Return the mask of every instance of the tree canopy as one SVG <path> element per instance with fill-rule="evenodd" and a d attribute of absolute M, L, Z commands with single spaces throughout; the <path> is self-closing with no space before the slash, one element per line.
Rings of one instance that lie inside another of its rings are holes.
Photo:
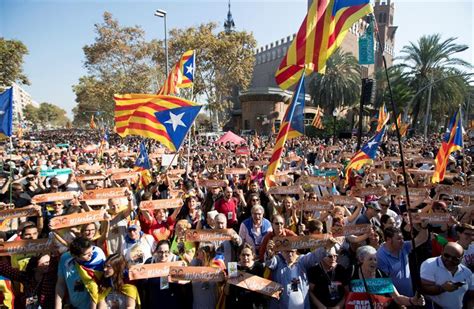
<path fill-rule="evenodd" d="M 38 108 L 30 104 L 26 105 L 23 110 L 24 118 L 27 121 L 31 122 L 33 126 L 40 126 L 40 128 L 57 127 L 65 127 L 69 120 L 66 115 L 66 111 L 56 105 L 46 102 L 42 102 Z"/>
<path fill-rule="evenodd" d="M 28 50 L 26 46 L 20 41 L 16 40 L 7 40 L 3 38 L 0 38 L 0 88 L 7 87 L 11 86 L 15 81 L 20 84 L 29 85 L 30 83 L 26 75 L 24 74 L 23 69 L 24 56 L 28 54 Z"/>

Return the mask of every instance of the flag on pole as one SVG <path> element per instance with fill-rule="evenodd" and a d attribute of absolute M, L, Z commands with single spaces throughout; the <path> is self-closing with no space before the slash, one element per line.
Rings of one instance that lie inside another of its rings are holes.
<path fill-rule="evenodd" d="M 13 113 L 13 88 L 11 87 L 0 94 L 0 138 L 4 138 L 12 136 Z"/>
<path fill-rule="evenodd" d="M 379 108 L 378 119 L 378 120 L 376 132 L 380 132 L 384 127 L 389 120 L 390 117 L 388 112 L 387 111 L 385 104 L 384 104 Z"/>
<path fill-rule="evenodd" d="M 324 129 L 323 122 L 322 124 L 322 119 L 321 114 L 322 116 L 322 112 L 319 107 L 318 105 L 316 113 L 311 124 L 313 124 L 311 125 L 317 129 Z"/>
<path fill-rule="evenodd" d="M 142 141 L 140 145 L 140 150 L 139 155 L 135 163 L 135 165 L 134 170 L 140 172 L 138 186 L 137 184 L 138 189 L 144 189 L 152 180 L 152 176 L 150 172 L 151 168 L 151 166 L 146 147 L 145 142 L 146 141 Z"/>
<path fill-rule="evenodd" d="M 190 87 L 193 85 L 195 65 L 194 60 L 194 50 L 190 50 L 185 52 L 178 62 L 174 65 L 165 82 L 163 86 L 159 91 L 158 94 L 163 95 L 171 95 L 179 93 L 179 88 L 183 88 Z"/>
<path fill-rule="evenodd" d="M 439 150 L 435 159 L 435 169 L 434 173 L 432 177 L 432 183 L 437 183 L 443 180 L 446 170 L 450 154 L 455 151 L 463 149 L 463 138 L 462 134 L 463 130 L 462 125 L 462 116 L 460 110 L 458 110 L 450 122 L 447 130 L 443 138 L 441 146 Z"/>
<path fill-rule="evenodd" d="M 281 163 L 281 158 L 286 140 L 288 140 L 304 135 L 304 122 L 303 124 L 305 98 L 304 79 L 304 71 L 303 71 L 297 88 L 294 94 L 291 102 L 287 109 L 279 130 L 276 140 L 275 146 L 266 172 L 265 181 L 265 186 L 268 188 L 276 185 L 274 178 L 274 176 Z"/>
<path fill-rule="evenodd" d="M 380 144 L 382 140 L 386 130 L 384 127 L 381 131 L 377 132 L 375 136 L 374 136 L 365 144 L 363 146 L 354 156 L 347 165 L 346 170 L 346 177 L 345 184 L 347 185 L 351 176 L 352 170 L 357 170 L 361 169 L 364 165 L 368 164 L 372 164 L 377 156 L 377 151 Z"/>
<path fill-rule="evenodd" d="M 327 59 L 329 58 L 336 48 L 340 46 L 349 28 L 357 21 L 368 14 L 374 12 L 369 0 L 314 0 L 311 5 L 306 16 L 279 67 L 275 76 L 277 84 L 283 89 L 286 89 L 297 83 L 299 76 L 305 67 L 306 74 L 313 72 L 324 73 Z"/>
<path fill-rule="evenodd" d="M 90 127 L 91 129 L 95 129 L 96 127 L 96 125 L 94 120 L 94 116 L 92 113 L 90 121 Z"/>
<path fill-rule="evenodd" d="M 187 50 L 183 55 L 180 61 L 180 70 L 182 74 L 182 78 L 181 82 L 176 86 L 179 88 L 187 88 L 193 86 L 195 67 L 195 55 L 194 50 Z"/>
<path fill-rule="evenodd" d="M 115 120 L 116 132 L 122 137 L 130 135 L 136 135 L 157 140 L 172 151 L 176 151 L 179 147 L 187 132 L 201 108 L 197 103 L 173 96 L 141 94 L 126 94 L 124 95 L 115 95 L 114 99 L 116 103 L 115 110 Z"/>

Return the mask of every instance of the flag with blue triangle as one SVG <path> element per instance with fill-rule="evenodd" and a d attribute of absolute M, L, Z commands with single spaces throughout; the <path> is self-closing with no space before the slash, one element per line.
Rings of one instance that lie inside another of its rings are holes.
<path fill-rule="evenodd" d="M 11 87 L 0 94 L 0 137 L 10 137 L 12 134 L 13 107 L 13 88 Z"/>
<path fill-rule="evenodd" d="M 187 133 L 195 119 L 201 110 L 202 106 L 194 105 L 196 106 L 188 106 L 165 110 L 156 112 L 155 115 L 156 119 L 164 126 L 168 135 L 176 150 L 179 149 Z"/>
<path fill-rule="evenodd" d="M 137 186 L 138 190 L 139 189 L 147 188 L 146 187 L 152 180 L 151 171 L 150 173 L 151 167 L 151 166 L 144 140 L 140 143 L 140 148 L 139 155 L 135 163 L 135 167 L 134 170 L 140 172 L 139 175 L 139 180 Z"/>

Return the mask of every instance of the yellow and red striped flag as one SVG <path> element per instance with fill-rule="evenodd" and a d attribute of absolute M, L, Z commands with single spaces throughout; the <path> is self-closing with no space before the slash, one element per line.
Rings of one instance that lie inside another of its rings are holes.
<path fill-rule="evenodd" d="M 175 94 L 179 92 L 179 88 L 184 88 L 192 86 L 194 77 L 194 71 L 195 67 L 194 58 L 194 50 L 190 50 L 185 52 L 178 62 L 174 65 L 165 82 L 162 88 L 158 92 L 159 95 L 171 95 Z"/>
<path fill-rule="evenodd" d="M 302 72 L 299 84 L 293 96 L 291 104 L 287 108 L 286 112 L 281 124 L 276 140 L 275 146 L 265 176 L 265 186 L 268 188 L 276 185 L 274 176 L 281 163 L 281 158 L 286 140 L 288 140 L 304 135 L 304 130 L 303 115 L 305 100 L 304 77 L 304 72 Z"/>
<path fill-rule="evenodd" d="M 312 122 L 312 126 L 316 128 L 317 129 L 324 129 L 323 122 L 322 124 L 322 119 L 321 114 L 322 116 L 322 112 L 319 107 L 318 105 L 317 110 Z"/>
<path fill-rule="evenodd" d="M 385 104 L 383 104 L 379 109 L 378 118 L 378 122 L 376 132 L 380 132 L 384 127 L 389 120 L 390 118 L 389 112 L 388 114 Z"/>
<path fill-rule="evenodd" d="M 306 16 L 279 67 L 275 76 L 277 84 L 283 89 L 287 89 L 297 82 L 302 70 L 306 67 L 306 75 L 314 71 L 324 73 L 327 60 L 338 46 L 340 46 L 349 28 L 357 21 L 368 14 L 374 12 L 369 0 L 314 0 L 310 7 Z"/>
<path fill-rule="evenodd" d="M 95 129 L 96 127 L 96 125 L 94 119 L 94 115 L 92 114 L 90 121 L 90 127 L 91 129 Z"/>
<path fill-rule="evenodd" d="M 401 114 L 399 114 L 397 118 L 397 124 L 400 130 L 402 122 L 401 119 Z M 391 127 L 391 131 L 395 131 L 396 130 L 396 126 L 395 123 L 392 123 Z"/>
<path fill-rule="evenodd" d="M 458 110 L 450 122 L 447 130 L 445 134 L 440 148 L 435 159 L 435 169 L 434 173 L 432 177 L 432 183 L 437 183 L 443 180 L 446 170 L 450 154 L 455 151 L 463 149 L 463 138 L 462 134 L 463 130 L 462 125 L 462 119 L 460 110 Z"/>
<path fill-rule="evenodd" d="M 183 110 L 184 107 L 192 108 L 194 117 L 198 114 L 201 106 L 194 102 L 173 96 L 141 94 L 126 94 L 124 95 L 115 95 L 114 99 L 116 103 L 115 110 L 115 121 L 116 133 L 123 137 L 130 135 L 136 135 L 154 139 L 160 142 L 166 147 L 172 151 L 176 151 L 181 143 L 182 139 L 194 120 L 188 117 L 188 110 Z M 160 121 L 164 116 L 168 116 L 165 121 Z M 166 115 L 161 114 L 165 111 L 171 111 Z M 172 110 L 180 110 L 173 114 Z M 186 128 L 186 132 L 182 131 Z M 178 143 L 177 139 L 181 140 Z"/>

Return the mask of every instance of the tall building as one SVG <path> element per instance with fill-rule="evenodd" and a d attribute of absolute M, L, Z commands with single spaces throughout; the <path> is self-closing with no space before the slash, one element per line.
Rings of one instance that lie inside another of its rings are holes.
<path fill-rule="evenodd" d="M 288 95 L 292 94 L 282 90 L 277 85 L 275 79 L 275 73 L 286 53 L 296 34 L 291 34 L 276 41 L 257 48 L 255 52 L 255 61 L 253 74 L 250 88 L 246 91 L 241 92 L 240 98 L 241 104 L 241 108 L 232 110 L 232 117 L 240 119 L 233 122 L 234 126 L 240 121 L 241 129 L 258 129 L 265 127 L 261 124 L 272 118 L 275 123 L 282 119 L 284 115 L 284 111 L 277 114 L 274 112 L 281 109 L 281 103 L 288 103 Z M 388 66 L 392 66 L 395 37 L 397 27 L 393 25 L 394 13 L 394 4 L 389 0 L 385 1 L 375 0 L 374 13 L 380 34 L 380 38 L 381 42 L 384 47 L 384 53 Z M 362 18 L 350 28 L 340 47 L 343 51 L 351 53 L 358 59 L 358 39 L 365 31 L 369 24 Z M 382 57 L 379 51 L 380 50 L 376 42 L 375 59 L 375 64 L 361 66 L 361 78 L 373 77 L 375 72 L 383 66 Z M 273 102 L 274 106 L 264 111 L 260 102 L 266 102 L 265 106 Z M 306 118 L 311 119 L 315 114 L 308 114 Z M 308 0 L 308 9 L 311 4 L 313 0 Z M 310 76 L 306 81 L 306 86 L 311 79 Z M 305 113 L 311 113 L 311 110 L 305 110 Z M 266 133 L 267 129 L 261 132 Z"/>
<path fill-rule="evenodd" d="M 235 24 L 231 13 L 231 7 L 230 0 L 229 0 L 228 5 L 228 11 L 227 18 L 224 23 L 224 27 L 226 35 L 227 34 L 229 34 L 233 32 L 235 28 Z"/>
<path fill-rule="evenodd" d="M 35 101 L 34 101 L 29 93 L 16 83 L 13 83 L 12 88 L 13 86 L 13 119 L 14 123 L 16 123 L 20 120 L 24 119 L 23 110 L 26 106 L 30 104 L 34 106 L 35 107 L 39 107 L 39 104 Z"/>

